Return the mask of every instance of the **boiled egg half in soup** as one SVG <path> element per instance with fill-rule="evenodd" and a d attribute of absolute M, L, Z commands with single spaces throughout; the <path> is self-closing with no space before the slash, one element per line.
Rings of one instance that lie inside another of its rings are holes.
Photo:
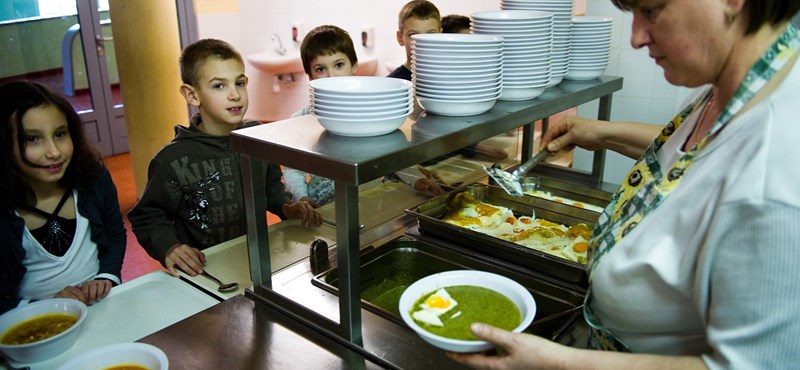
<path fill-rule="evenodd" d="M 444 288 L 440 288 L 440 289 L 427 298 L 420 306 L 421 310 L 415 312 L 411 315 L 415 320 L 429 325 L 438 326 L 444 326 L 439 316 L 447 312 L 456 306 L 457 306 L 457 302 L 452 298 Z"/>

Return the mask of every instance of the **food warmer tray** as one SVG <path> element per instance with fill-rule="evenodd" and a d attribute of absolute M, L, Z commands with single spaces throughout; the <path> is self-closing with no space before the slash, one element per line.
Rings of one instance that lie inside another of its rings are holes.
<path fill-rule="evenodd" d="M 450 224 L 442 220 L 445 214 L 448 201 L 462 190 L 458 189 L 432 199 L 406 211 L 417 218 L 420 232 L 456 243 L 461 246 L 508 261 L 519 264 L 564 282 L 584 288 L 589 284 L 585 265 L 529 248 L 475 231 Z M 517 216 L 535 214 L 535 217 L 569 226 L 585 222 L 591 229 L 595 225 L 598 213 L 531 196 L 513 197 L 499 187 L 475 184 L 462 189 L 470 192 L 477 200 L 508 208 Z"/>
<path fill-rule="evenodd" d="M 363 307 L 388 319 L 405 326 L 397 307 L 402 292 L 415 281 L 432 274 L 447 271 L 463 269 L 472 269 L 496 273 L 513 279 L 528 289 L 536 300 L 537 310 L 536 319 L 525 332 L 559 341 L 575 324 L 582 316 L 582 306 L 585 292 L 574 290 L 548 280 L 508 269 L 497 263 L 493 263 L 484 256 L 471 251 L 446 248 L 414 239 L 408 236 L 402 236 L 376 248 L 367 250 L 360 256 L 361 288 L 361 302 Z M 315 276 L 312 280 L 312 284 L 334 294 L 338 294 L 338 275 L 336 267 Z"/>

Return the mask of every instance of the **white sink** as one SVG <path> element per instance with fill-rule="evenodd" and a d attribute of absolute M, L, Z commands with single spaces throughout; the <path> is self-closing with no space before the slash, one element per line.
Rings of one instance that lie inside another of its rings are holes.
<path fill-rule="evenodd" d="M 249 55 L 246 58 L 248 62 L 260 71 L 272 74 L 301 73 L 304 73 L 302 62 L 299 53 L 289 53 L 285 55 L 280 55 L 272 51 Z"/>

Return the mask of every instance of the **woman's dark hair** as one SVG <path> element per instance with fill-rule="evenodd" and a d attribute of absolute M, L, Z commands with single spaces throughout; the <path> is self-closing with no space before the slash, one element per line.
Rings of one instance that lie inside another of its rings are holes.
<path fill-rule="evenodd" d="M 2 176 L 0 183 L 1 205 L 6 207 L 24 204 L 34 205 L 36 201 L 34 194 L 14 160 L 14 141 L 18 143 L 19 153 L 23 161 L 27 162 L 25 155 L 25 139 L 22 119 L 29 110 L 40 107 L 53 106 L 65 115 L 69 132 L 73 145 L 73 153 L 71 161 L 59 183 L 63 187 L 69 189 L 87 189 L 103 169 L 102 157 L 84 135 L 83 122 L 67 100 L 41 84 L 22 81 L 16 81 L 0 86 L 0 144 L 4 150 L 0 161 L 0 169 Z"/>
<path fill-rule="evenodd" d="M 775 25 L 787 20 L 791 21 L 794 16 L 800 9 L 800 0 L 747 0 L 743 7 L 743 16 L 747 17 L 748 24 L 745 32 L 749 35 L 755 32 L 766 24 Z M 611 0 L 616 7 L 624 11 L 629 11 L 637 6 L 639 0 Z"/>

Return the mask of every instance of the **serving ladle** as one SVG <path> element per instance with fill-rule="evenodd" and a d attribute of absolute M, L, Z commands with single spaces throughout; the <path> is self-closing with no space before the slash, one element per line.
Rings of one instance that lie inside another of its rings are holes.
<path fill-rule="evenodd" d="M 524 195 L 520 181 L 530 169 L 551 155 L 547 150 L 543 150 L 524 163 L 519 166 L 516 170 L 511 173 L 503 170 L 496 164 L 489 168 L 483 165 L 482 166 L 486 173 L 506 191 L 510 195 L 519 197 Z"/>
<path fill-rule="evenodd" d="M 202 275 L 218 284 L 218 291 L 223 293 L 228 292 L 234 291 L 239 288 L 239 284 L 235 282 L 231 283 L 224 283 L 217 278 L 208 273 L 205 269 L 201 274 Z"/>

